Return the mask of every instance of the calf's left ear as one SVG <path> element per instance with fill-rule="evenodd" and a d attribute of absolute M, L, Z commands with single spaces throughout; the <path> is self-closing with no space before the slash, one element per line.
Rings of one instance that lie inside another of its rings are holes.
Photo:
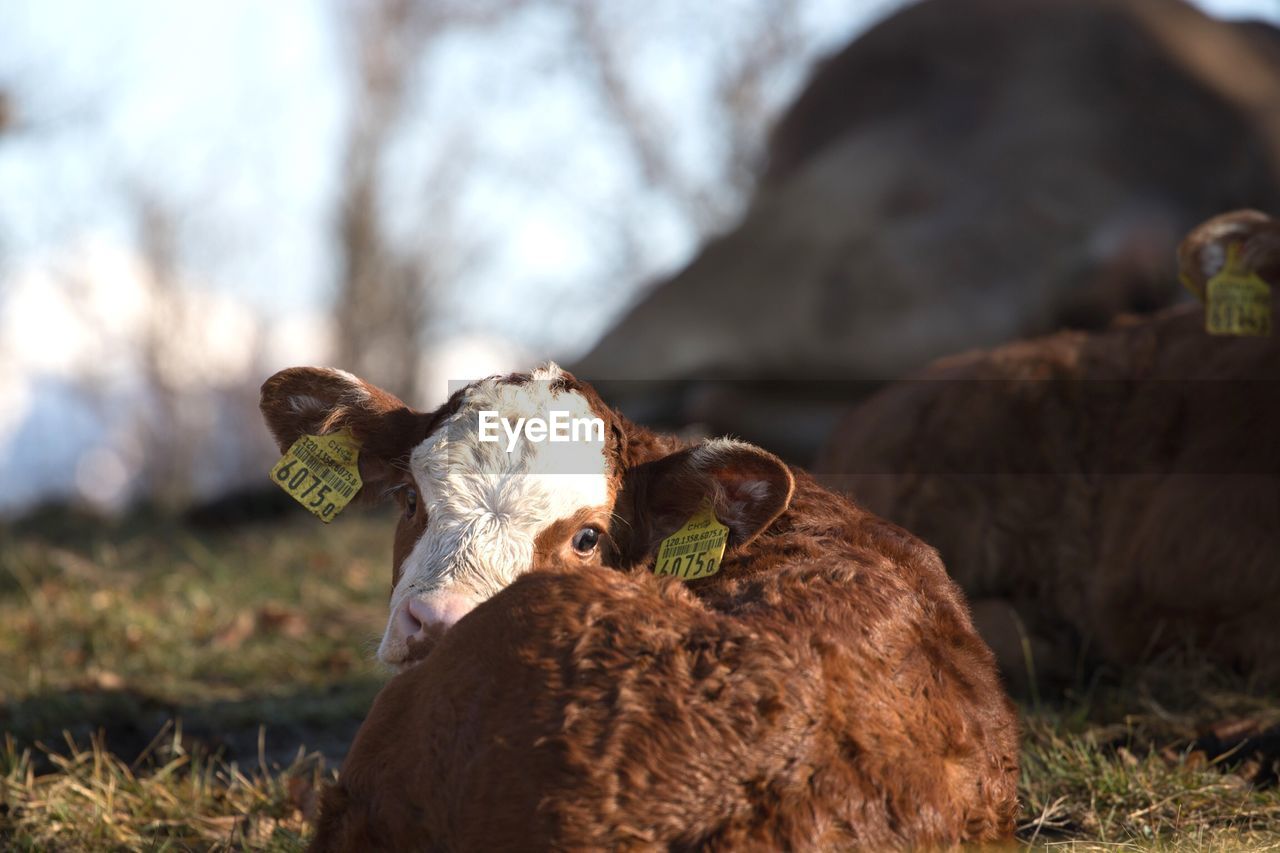
<path fill-rule="evenodd" d="M 639 466 L 628 473 L 619 502 L 621 506 L 630 503 L 634 532 L 647 540 L 642 546 L 652 547 L 685 524 L 705 502 L 710 500 L 717 519 L 729 529 L 728 548 L 732 550 L 750 542 L 786 510 L 794 493 L 795 479 L 787 466 L 775 456 L 751 444 L 729 439 L 714 439 Z"/>
<path fill-rule="evenodd" d="M 360 444 L 359 469 L 364 485 L 361 495 L 377 500 L 387 488 L 404 481 L 408 455 L 415 445 L 425 438 L 436 416 L 413 411 L 392 394 L 345 371 L 318 367 L 296 367 L 280 371 L 265 381 L 261 391 L 260 408 L 266 425 L 283 453 L 302 435 L 321 435 L 348 428 Z"/>

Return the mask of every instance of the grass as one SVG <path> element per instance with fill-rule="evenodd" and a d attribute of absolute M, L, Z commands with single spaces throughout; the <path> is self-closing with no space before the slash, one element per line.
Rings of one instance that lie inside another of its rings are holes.
<path fill-rule="evenodd" d="M 0 849 L 300 849 L 313 812 L 316 787 L 340 758 L 384 676 L 371 659 L 384 618 L 390 573 L 390 529 L 385 519 L 352 513 L 343 523 L 326 526 L 298 513 L 278 523 L 214 532 L 139 516 L 114 525 L 57 514 L 0 532 Z"/>
<path fill-rule="evenodd" d="M 62 513 L 0 529 L 0 848 L 24 850 L 301 850 L 312 828 L 318 787 L 328 780 L 384 675 L 370 661 L 385 615 L 390 553 L 390 522 L 380 516 L 349 512 L 327 527 L 302 514 L 220 533 L 139 515 L 112 525 Z M 1280 697 L 1208 669 L 1155 665 L 1125 674 L 1106 673 L 1060 698 L 1024 706 L 1022 845 L 1051 850 L 1280 850 Z"/>
<path fill-rule="evenodd" d="M 1023 708 L 1024 736 L 1022 759 L 1023 840 L 1037 847 L 1078 850 L 1280 850 L 1280 789 L 1276 785 L 1280 762 L 1280 695 L 1203 665 L 1182 661 L 1177 667 L 1161 661 L 1123 674 L 1105 673 L 1087 690 L 1070 691 L 1054 704 Z"/>
<path fill-rule="evenodd" d="M 43 772 L 35 769 L 31 750 L 18 751 L 12 737 L 7 738 L 0 762 L 0 836 L 11 849 L 231 849 L 300 850 L 315 810 L 316 792 L 325 775 L 323 761 L 302 751 L 286 767 L 267 767 L 265 760 L 247 770 L 235 762 L 212 757 L 202 749 L 185 747 L 179 727 L 166 727 L 146 754 L 128 763 L 112 753 L 98 736 L 83 747 L 68 739 L 60 752 L 38 747 L 51 766 Z"/>

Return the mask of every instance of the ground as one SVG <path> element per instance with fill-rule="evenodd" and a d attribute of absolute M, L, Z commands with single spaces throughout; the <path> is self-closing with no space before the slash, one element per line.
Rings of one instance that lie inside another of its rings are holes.
<path fill-rule="evenodd" d="M 0 849 L 301 849 L 310 833 L 317 790 L 331 775 L 384 675 L 371 658 L 386 615 L 392 519 L 351 510 L 328 527 L 298 511 L 253 524 L 210 526 L 137 515 L 112 524 L 57 511 L 0 529 Z M 1095 674 L 1064 694 L 1024 699 L 1022 844 L 1072 850 L 1280 850 L 1280 695 L 1204 667 L 1179 668 L 1157 662 L 1134 672 Z"/>

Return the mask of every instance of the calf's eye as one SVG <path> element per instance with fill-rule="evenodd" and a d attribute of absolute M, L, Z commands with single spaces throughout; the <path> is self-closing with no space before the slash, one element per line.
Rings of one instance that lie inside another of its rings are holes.
<path fill-rule="evenodd" d="M 593 527 L 586 527 L 579 530 L 574 536 L 571 543 L 574 550 L 581 556 L 587 556 L 594 552 L 599 543 L 600 531 Z"/>
<path fill-rule="evenodd" d="M 406 518 L 412 518 L 416 513 L 418 497 L 416 491 L 413 487 L 406 487 L 404 491 L 404 510 Z"/>

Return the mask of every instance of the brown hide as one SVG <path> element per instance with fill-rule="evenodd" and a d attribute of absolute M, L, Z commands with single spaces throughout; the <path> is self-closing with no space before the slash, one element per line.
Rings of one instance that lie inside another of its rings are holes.
<path fill-rule="evenodd" d="M 326 792 L 315 849 L 691 849 L 882 849 L 1008 838 L 1017 812 L 1017 731 L 1014 713 L 996 676 L 993 657 L 974 631 L 961 595 L 930 547 L 797 473 L 790 506 L 764 532 L 727 554 L 719 575 L 689 584 L 651 577 L 652 548 L 620 534 L 616 568 L 547 569 L 527 574 L 462 619 L 421 663 L 392 680 L 379 696 L 350 753 L 337 786 Z M 629 426 L 632 448 L 654 447 L 654 439 Z"/>

